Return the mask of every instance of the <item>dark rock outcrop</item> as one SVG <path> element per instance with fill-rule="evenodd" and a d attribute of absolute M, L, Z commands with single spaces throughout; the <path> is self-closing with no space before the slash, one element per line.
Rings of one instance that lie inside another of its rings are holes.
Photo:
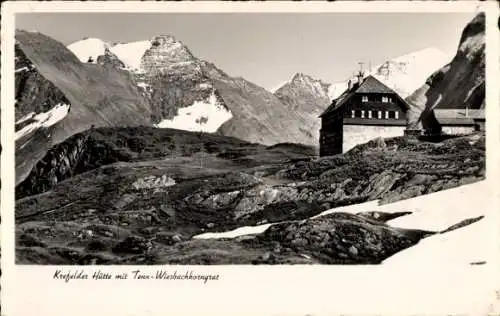
<path fill-rule="evenodd" d="M 101 65 L 113 67 L 117 69 L 121 69 L 125 67 L 124 63 L 114 54 L 108 49 L 110 48 L 105 48 L 105 50 L 104 55 L 102 55 L 98 56 L 96 62 Z"/>
<path fill-rule="evenodd" d="M 272 243 L 276 243 L 281 248 L 288 248 L 295 252 L 307 254 L 327 264 L 377 264 L 392 255 L 415 244 L 422 238 L 433 234 L 433 232 L 405 230 L 393 228 L 361 216 L 344 213 L 335 213 L 305 221 L 279 224 L 273 225 L 257 238 Z"/>
<path fill-rule="evenodd" d="M 424 129 L 432 131 L 441 129 L 434 115 L 433 108 L 462 108 L 479 109 L 484 108 L 485 100 L 485 14 L 480 12 L 463 30 L 456 55 L 450 63 L 437 71 L 429 77 L 425 84 L 406 99 L 411 107 L 409 117 L 408 128 L 413 130 Z"/>
<path fill-rule="evenodd" d="M 19 43 L 15 43 L 15 91 L 16 95 L 15 112 L 15 118 L 16 122 L 20 119 L 31 113 L 37 114 L 42 112 L 46 112 L 50 110 L 58 104 L 66 104 L 70 105 L 69 101 L 61 90 L 43 76 L 32 62 L 26 56 L 20 47 Z M 16 130 L 20 129 L 30 121 L 28 120 L 20 124 L 16 124 Z"/>

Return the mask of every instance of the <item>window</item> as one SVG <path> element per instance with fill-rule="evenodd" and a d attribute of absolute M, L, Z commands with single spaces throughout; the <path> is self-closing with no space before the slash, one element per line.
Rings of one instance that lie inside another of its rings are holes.
<path fill-rule="evenodd" d="M 395 119 L 399 119 L 399 113 L 397 110 L 395 113 Z"/>
<path fill-rule="evenodd" d="M 361 118 L 365 118 L 365 111 L 363 110 L 361 110 Z"/>
<path fill-rule="evenodd" d="M 379 110 L 378 113 L 378 119 L 382 119 L 382 111 Z"/>
<path fill-rule="evenodd" d="M 388 118 L 391 119 L 395 119 L 396 117 L 396 113 L 398 112 L 394 111 L 389 111 L 387 112 L 388 114 Z"/>
<path fill-rule="evenodd" d="M 388 103 L 389 102 L 389 98 L 385 96 L 382 97 L 382 102 L 384 103 Z"/>
<path fill-rule="evenodd" d="M 392 103 L 392 98 L 390 97 L 388 97 L 388 102 L 391 103 Z"/>
<path fill-rule="evenodd" d="M 389 111 L 385 111 L 385 119 L 388 119 L 389 117 Z"/>
<path fill-rule="evenodd" d="M 351 112 L 351 118 L 355 118 L 355 112 L 353 109 Z"/>
<path fill-rule="evenodd" d="M 368 110 L 368 118 L 371 119 L 372 117 L 372 111 L 370 110 Z"/>
<path fill-rule="evenodd" d="M 368 102 L 368 96 L 362 96 L 362 102 Z"/>
<path fill-rule="evenodd" d="M 361 110 L 355 110 L 355 116 L 353 117 L 360 118 L 361 116 Z"/>

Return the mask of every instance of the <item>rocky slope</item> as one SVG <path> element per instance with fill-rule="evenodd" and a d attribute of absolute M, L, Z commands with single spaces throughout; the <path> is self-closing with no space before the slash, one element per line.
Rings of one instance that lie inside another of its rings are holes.
<path fill-rule="evenodd" d="M 18 30 L 16 34 L 16 92 L 16 183 L 22 181 L 37 161 L 44 156 L 47 149 L 74 134 L 85 130 L 92 126 L 121 126 L 146 125 L 150 124 L 151 111 L 148 102 L 139 92 L 129 73 L 110 67 L 92 64 L 83 64 L 62 44 L 43 34 Z"/>
<path fill-rule="evenodd" d="M 330 105 L 332 100 L 329 91 L 330 85 L 321 81 L 304 74 L 300 73 L 293 76 L 291 81 L 285 84 L 273 93 L 283 103 L 284 103 L 290 111 L 295 111 L 301 115 L 301 123 L 300 125 L 303 129 L 308 131 L 317 138 L 319 138 L 319 131 L 321 127 L 321 120 L 318 119 L 319 115 Z"/>
<path fill-rule="evenodd" d="M 434 117 L 432 110 L 435 108 L 463 108 L 467 107 L 473 109 L 484 108 L 485 104 L 485 17 L 484 13 L 480 13 L 466 26 L 462 33 L 457 52 L 452 61 L 432 74 L 422 86 L 410 96 L 406 99 L 412 107 L 409 128 L 416 129 L 435 129 L 438 124 Z"/>
<path fill-rule="evenodd" d="M 274 93 L 278 98 L 292 109 L 306 113 L 310 112 L 321 113 L 324 109 L 330 105 L 331 101 L 329 90 L 330 85 L 326 83 L 301 73 L 296 73 L 291 81 L 287 83 L 275 91 Z"/>
<path fill-rule="evenodd" d="M 424 229 L 402 229 L 386 225 L 385 221 L 407 214 L 405 209 L 391 215 L 360 210 L 359 214 L 333 214 L 312 218 L 324 211 L 339 206 L 375 200 L 387 203 L 478 181 L 484 178 L 484 136 L 480 134 L 434 142 L 398 138 L 375 141 L 355 148 L 346 154 L 318 159 L 311 148 L 290 144 L 267 147 L 217 135 L 156 128 L 116 128 L 92 130 L 72 137 L 51 152 L 37 167 L 30 177 L 17 188 L 16 215 L 17 263 L 68 264 L 113 264 L 120 263 L 143 264 L 166 263 L 175 264 L 271 263 L 377 263 L 435 233 Z M 259 234 L 229 239 L 200 240 L 191 238 L 202 233 L 228 231 L 239 227 L 275 223 Z"/>
<path fill-rule="evenodd" d="M 221 135 L 235 137 L 252 142 L 257 142 L 268 145 L 284 142 L 291 142 L 316 145 L 318 135 L 313 135 L 305 128 L 297 128 L 303 120 L 302 112 L 287 109 L 277 97 L 264 89 L 242 78 L 231 77 L 211 63 L 199 59 L 181 42 L 170 35 L 154 36 L 151 40 L 128 43 L 113 44 L 105 43 L 105 47 L 124 64 L 124 68 L 132 74 L 137 84 L 151 100 L 153 112 L 153 121 L 159 128 L 175 128 L 193 131 L 216 132 Z M 98 56 L 103 54 L 103 46 L 87 39 L 67 46 L 84 61 L 87 55 Z"/>

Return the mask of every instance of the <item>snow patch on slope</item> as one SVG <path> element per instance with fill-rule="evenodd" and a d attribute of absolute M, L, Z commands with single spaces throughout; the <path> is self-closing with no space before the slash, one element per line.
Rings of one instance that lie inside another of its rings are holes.
<path fill-rule="evenodd" d="M 151 41 L 147 40 L 148 41 L 140 41 L 115 45 L 110 48 L 110 51 L 118 57 L 125 65 L 128 70 L 137 71 L 141 71 L 141 64 L 142 58 L 145 53 L 151 46 Z"/>
<path fill-rule="evenodd" d="M 25 71 L 29 71 L 29 68 L 27 67 L 22 67 L 20 68 L 15 70 L 15 73 L 23 72 Z"/>
<path fill-rule="evenodd" d="M 32 120 L 35 121 L 25 126 L 21 129 L 15 133 L 15 141 L 31 133 L 40 128 L 47 128 L 55 124 L 63 119 L 69 113 L 70 105 L 61 103 L 59 103 L 50 110 L 39 114 L 31 113 L 18 120 L 17 124 L 24 122 L 28 120 Z"/>
<path fill-rule="evenodd" d="M 262 224 L 264 225 L 250 226 L 245 226 L 229 231 L 225 232 L 211 233 L 205 233 L 191 237 L 194 239 L 214 239 L 231 238 L 235 238 L 241 236 L 247 235 L 258 234 L 262 233 L 269 228 L 273 224 Z"/>
<path fill-rule="evenodd" d="M 88 62 L 89 58 L 92 58 L 92 62 L 96 63 L 98 56 L 105 54 L 105 50 L 109 45 L 101 39 L 95 38 L 86 38 L 88 39 L 81 40 L 73 43 L 67 46 L 68 49 L 74 53 L 81 62 Z"/>
<path fill-rule="evenodd" d="M 480 220 L 467 226 L 448 232 L 431 236 L 422 240 L 418 244 L 399 253 L 385 260 L 383 264 L 398 264 L 412 262 L 418 265 L 425 264 L 469 264 L 475 262 L 490 262 L 492 253 L 495 249 L 494 238 L 497 234 L 495 225 L 498 221 L 496 219 L 497 205 L 494 194 L 491 190 L 492 185 L 486 181 L 476 183 L 434 193 L 420 197 L 416 199 L 411 199 L 380 207 L 381 211 L 390 208 L 409 210 L 414 213 L 387 222 L 392 226 L 407 228 L 421 228 L 436 231 L 441 231 L 452 225 L 467 219 L 485 216 Z"/>
<path fill-rule="evenodd" d="M 492 229 L 491 218 L 485 217 L 475 223 L 443 234 L 434 235 L 420 241 L 417 245 L 406 249 L 385 260 L 383 264 L 395 265 L 396 264 L 407 264 L 411 263 L 419 266 L 423 265 L 444 264 L 462 264 L 467 265 L 473 263 L 488 263 L 489 255 L 489 249 L 484 245 L 492 241 L 485 238 Z"/>
<path fill-rule="evenodd" d="M 495 220 L 497 209 L 497 205 L 491 184 L 486 181 L 481 181 L 475 183 L 433 193 L 419 197 L 379 206 L 377 211 L 390 212 L 403 210 L 412 212 L 412 214 L 394 219 L 388 222 L 389 226 L 413 229 L 422 229 L 432 231 L 441 231 L 464 220 L 484 216 L 478 221 L 469 225 L 446 233 L 433 235 L 422 240 L 416 245 L 404 250 L 385 260 L 382 264 L 399 265 L 406 265 L 410 264 L 419 266 L 423 265 L 448 264 L 452 265 L 459 264 L 469 265 L 474 262 L 482 262 L 491 263 L 494 244 L 492 237 L 496 236 Z"/>
<path fill-rule="evenodd" d="M 330 209 L 310 218 L 315 218 L 338 212 L 344 212 L 354 214 L 361 212 L 377 211 L 391 213 L 409 210 L 412 214 L 397 218 L 387 222 L 390 226 L 395 227 L 433 231 L 441 231 L 464 220 L 481 216 L 485 217 L 467 226 L 442 234 L 437 234 L 423 239 L 416 245 L 404 250 L 385 260 L 382 264 L 387 265 L 413 266 L 417 264 L 435 263 L 460 264 L 469 264 L 475 262 L 488 262 L 491 258 L 491 238 L 495 233 L 495 222 L 494 218 L 496 207 L 490 184 L 485 181 L 475 183 L 433 193 L 389 204 L 379 205 L 379 201 L 373 201 Z M 266 224 L 255 226 L 245 226 L 230 231 L 217 233 L 205 233 L 192 237 L 196 239 L 207 239 L 234 238 L 245 235 L 263 233 L 271 224 Z"/>
<path fill-rule="evenodd" d="M 171 119 L 164 120 L 157 124 L 156 127 L 163 128 L 171 128 L 192 131 L 198 131 L 210 133 L 214 132 L 224 123 L 233 117 L 232 113 L 223 106 L 218 100 L 214 92 L 205 100 L 201 101 L 195 101 L 191 106 L 178 109 L 178 115 Z"/>
<path fill-rule="evenodd" d="M 382 205 L 378 207 L 379 211 L 389 212 L 395 209 L 401 209 L 412 212 L 412 214 L 392 220 L 388 223 L 392 226 L 413 229 L 425 229 L 435 231 L 441 231 L 458 222 L 464 219 L 485 215 L 489 211 L 489 207 L 480 207 L 489 205 L 488 203 L 491 199 L 491 193 L 484 180 L 475 183 L 433 193 L 389 204 Z"/>

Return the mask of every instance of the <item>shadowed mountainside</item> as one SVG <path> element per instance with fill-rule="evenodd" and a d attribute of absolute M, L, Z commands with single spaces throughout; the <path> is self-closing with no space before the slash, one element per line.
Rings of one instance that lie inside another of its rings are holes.
<path fill-rule="evenodd" d="M 149 125 L 151 113 L 147 100 L 143 98 L 128 72 L 93 64 L 83 64 L 62 44 L 43 34 L 18 30 L 16 36 L 16 183 L 22 181 L 37 161 L 44 156 L 49 148 L 70 136 L 85 130 L 92 126 L 122 126 Z"/>
<path fill-rule="evenodd" d="M 424 85 L 407 98 L 411 108 L 409 114 L 408 129 L 416 129 L 439 130 L 439 124 L 434 116 L 433 109 L 438 108 L 458 108 L 483 109 L 485 105 L 485 17 L 484 13 L 479 13 L 464 29 L 458 47 L 456 55 L 451 62 L 431 75 Z"/>

